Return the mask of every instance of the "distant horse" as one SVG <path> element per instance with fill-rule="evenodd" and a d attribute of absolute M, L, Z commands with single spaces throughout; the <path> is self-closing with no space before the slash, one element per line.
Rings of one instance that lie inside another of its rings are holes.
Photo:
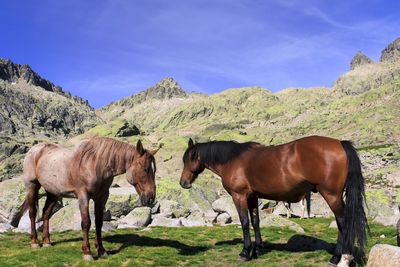
<path fill-rule="evenodd" d="M 24 159 L 22 176 L 27 190 L 27 198 L 21 207 L 20 216 L 29 208 L 29 215 L 31 223 L 31 247 L 39 247 L 36 230 L 35 222 L 37 210 L 38 192 L 41 186 L 46 190 L 47 198 L 43 210 L 43 246 L 50 246 L 49 225 L 49 218 L 58 198 L 72 193 L 77 197 L 82 220 L 81 225 L 83 233 L 83 242 L 82 249 L 84 260 L 93 260 L 90 248 L 88 235 L 91 223 L 89 212 L 89 199 L 93 199 L 95 204 L 95 224 L 96 228 L 95 245 L 99 257 L 108 255 L 102 244 L 101 231 L 103 223 L 103 211 L 109 195 L 109 188 L 113 181 L 113 177 L 126 172 L 128 182 L 134 186 L 139 195 L 143 205 L 150 205 L 154 202 L 156 194 L 155 176 L 156 168 L 154 155 L 158 150 L 150 151 L 144 149 L 140 140 L 137 143 L 136 147 L 127 143 L 108 138 L 95 137 L 80 143 L 72 150 L 60 146 L 55 144 L 41 143 L 34 146 L 30 149 Z M 14 223 L 18 226 L 18 221 Z"/>
<path fill-rule="evenodd" d="M 298 202 L 309 192 L 314 189 L 322 195 L 335 215 L 339 232 L 335 252 L 330 262 L 339 266 L 347 266 L 352 260 L 354 254 L 364 264 L 365 253 L 367 221 L 363 205 L 365 199 L 364 192 L 364 180 L 361 170 L 361 164 L 356 151 L 350 141 L 341 141 L 331 138 L 316 136 L 310 136 L 286 144 L 268 147 L 255 142 L 239 143 L 232 141 L 216 141 L 195 144 L 189 139 L 188 147 L 183 156 L 184 166 L 179 184 L 184 188 L 189 188 L 201 172 L 206 168 L 220 176 L 224 187 L 232 197 L 240 217 L 244 238 L 244 247 L 240 255 L 241 259 L 248 260 L 259 255 L 262 242 L 259 226 L 258 201 L 259 197 L 273 200 L 291 202 Z M 249 230 L 249 212 L 255 235 L 255 245 L 251 254 L 251 242 Z"/>
<path fill-rule="evenodd" d="M 301 199 L 299 203 L 300 203 L 302 209 L 302 213 L 301 218 L 305 219 L 305 211 L 307 208 L 307 218 L 310 218 L 311 202 L 311 191 L 307 193 L 303 199 Z M 287 212 L 287 218 L 290 218 L 293 211 L 292 212 L 291 205 L 293 203 L 287 202 L 283 202 Z"/>

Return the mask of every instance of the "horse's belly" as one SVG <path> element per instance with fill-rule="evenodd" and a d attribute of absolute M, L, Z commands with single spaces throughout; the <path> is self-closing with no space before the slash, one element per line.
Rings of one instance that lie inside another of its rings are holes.
<path fill-rule="evenodd" d="M 262 198 L 279 201 L 293 202 L 298 202 L 304 198 L 307 193 L 311 191 L 313 187 L 311 184 L 307 183 L 300 183 L 293 186 L 287 187 L 281 186 L 275 187 L 272 185 L 268 186 L 270 187 L 263 188 L 263 190 L 257 191 L 259 190 L 254 190 L 257 195 Z"/>

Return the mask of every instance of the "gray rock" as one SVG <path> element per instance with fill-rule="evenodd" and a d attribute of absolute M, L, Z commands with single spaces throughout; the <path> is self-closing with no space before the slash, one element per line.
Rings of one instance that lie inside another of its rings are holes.
<path fill-rule="evenodd" d="M 148 207 L 138 207 L 133 210 L 126 216 L 118 221 L 118 229 L 123 228 L 128 228 L 145 227 L 150 223 L 151 219 L 151 209 Z"/>
<path fill-rule="evenodd" d="M 4 233 L 7 232 L 12 231 L 14 227 L 7 223 L 0 223 L 0 233 Z"/>
<path fill-rule="evenodd" d="M 177 202 L 172 200 L 162 199 L 164 200 L 160 200 L 160 214 L 164 214 L 165 217 L 177 218 L 184 217 L 188 216 L 190 214 L 190 210 Z"/>
<path fill-rule="evenodd" d="M 182 225 L 191 227 L 192 226 L 212 226 L 212 221 L 207 220 L 204 213 L 200 211 L 193 211 L 190 215 L 185 218 L 181 218 Z"/>
<path fill-rule="evenodd" d="M 158 214 L 154 216 L 150 225 L 148 226 L 153 227 L 161 226 L 164 227 L 179 227 L 183 226 L 183 225 L 180 218 L 169 218 L 165 217 L 161 214 Z"/>
<path fill-rule="evenodd" d="M 67 205 L 58 211 L 50 218 L 49 227 L 51 232 L 61 232 L 69 230 L 81 230 L 81 217 L 78 203 L 77 199 L 69 199 L 68 201 L 64 201 Z M 95 219 L 93 209 L 93 203 L 90 203 L 90 207 L 91 229 L 95 229 Z"/>
<path fill-rule="evenodd" d="M 18 178 L 1 182 L 0 183 L 0 220 L 5 223 L 10 223 L 15 220 L 20 208 L 23 203 L 25 199 L 26 193 L 24 184 L 22 180 Z"/>
<path fill-rule="evenodd" d="M 114 188 L 110 188 L 109 192 L 110 192 L 109 198 L 107 202 L 105 207 L 107 212 L 108 210 L 112 217 L 119 217 L 127 215 L 130 212 L 136 207 L 140 206 L 138 200 L 138 196 L 134 187 L 116 187 Z"/>
<path fill-rule="evenodd" d="M 369 254 L 367 265 L 367 267 L 387 267 L 400 266 L 400 248 L 395 246 L 384 244 L 377 244 L 372 247 L 372 248 Z"/>
<path fill-rule="evenodd" d="M 30 224 L 29 212 L 24 212 L 26 213 L 22 216 L 20 221 L 18 225 L 18 229 L 22 231 L 30 232 L 31 222 Z M 40 229 L 43 223 L 42 221 L 38 221 L 40 218 L 39 212 L 38 212 L 36 220 L 36 229 Z"/>
<path fill-rule="evenodd" d="M 329 228 L 332 228 L 337 229 L 337 227 L 338 229 L 337 224 L 335 220 L 333 221 L 329 224 Z"/>
<path fill-rule="evenodd" d="M 229 214 L 224 212 L 225 213 L 220 213 L 216 218 L 216 223 L 222 225 L 230 224 L 232 221 L 232 220 Z"/>
<path fill-rule="evenodd" d="M 158 200 L 151 208 L 151 214 L 156 214 L 160 212 L 160 204 Z"/>
<path fill-rule="evenodd" d="M 230 196 L 227 196 L 220 198 L 215 201 L 212 203 L 212 207 L 215 212 L 222 213 L 228 213 L 232 220 L 232 223 L 237 224 L 241 223 L 240 222 L 239 218 L 238 213 L 234 204 L 231 197 Z"/>
<path fill-rule="evenodd" d="M 269 227 L 273 226 L 274 227 L 278 227 L 282 228 L 287 227 L 291 230 L 292 230 L 300 234 L 304 234 L 304 229 L 298 224 L 290 220 L 277 215 L 261 213 L 260 216 L 260 227 Z"/>
<path fill-rule="evenodd" d="M 118 130 L 115 136 L 118 137 L 127 137 L 131 136 L 138 135 L 140 134 L 140 130 L 138 129 L 136 125 L 131 125 L 127 122 L 125 122 Z"/>

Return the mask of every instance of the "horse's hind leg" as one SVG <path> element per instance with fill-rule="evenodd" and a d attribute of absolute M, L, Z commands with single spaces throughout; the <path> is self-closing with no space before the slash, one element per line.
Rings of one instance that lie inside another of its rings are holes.
<path fill-rule="evenodd" d="M 46 247 L 51 246 L 49 230 L 49 219 L 51 215 L 52 211 L 54 207 L 57 202 L 58 198 L 57 196 L 48 192 L 47 191 L 47 196 L 45 204 L 43 210 L 43 247 Z"/>
<path fill-rule="evenodd" d="M 258 198 L 256 197 L 252 197 L 248 199 L 248 204 L 251 221 L 254 230 L 255 236 L 255 245 L 253 249 L 252 258 L 256 258 L 261 254 L 262 242 L 262 241 L 259 224 L 259 215 L 258 202 Z"/>
<path fill-rule="evenodd" d="M 244 194 L 232 193 L 232 198 L 233 200 L 239 215 L 244 237 L 244 247 L 242 251 L 239 255 L 241 260 L 246 260 L 246 261 L 251 259 L 250 255 L 251 247 L 251 243 L 249 227 L 249 213 L 247 200 L 247 196 Z"/>
<path fill-rule="evenodd" d="M 330 260 L 331 261 L 329 261 L 331 265 L 336 266 L 339 262 L 341 258 L 342 254 L 346 253 L 346 251 L 343 251 L 343 238 L 344 216 L 344 202 L 342 196 L 342 194 L 332 194 L 326 191 L 322 190 L 320 192 L 333 212 L 335 216 L 338 228 L 338 234 L 337 243 L 335 249 L 334 254 Z"/>
<path fill-rule="evenodd" d="M 97 198 L 96 197 L 95 204 L 95 224 L 96 228 L 95 245 L 98 253 L 98 257 L 107 256 L 107 253 L 103 246 L 102 241 L 102 233 L 103 217 L 105 202 L 106 204 L 109 195 L 109 191 L 107 190 L 108 191 Z"/>
<path fill-rule="evenodd" d="M 31 225 L 31 247 L 35 248 L 39 247 L 38 240 L 37 241 L 36 222 L 36 218 L 38 202 L 38 192 L 40 188 L 40 184 L 36 181 L 33 181 L 26 184 L 27 192 L 27 202 L 29 209 L 29 214 Z"/>

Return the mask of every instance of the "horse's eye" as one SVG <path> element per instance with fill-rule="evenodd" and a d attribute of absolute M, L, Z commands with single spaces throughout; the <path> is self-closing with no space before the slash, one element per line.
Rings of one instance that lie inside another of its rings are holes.
<path fill-rule="evenodd" d="M 149 172 L 149 168 L 144 168 L 144 172 L 148 173 Z"/>

